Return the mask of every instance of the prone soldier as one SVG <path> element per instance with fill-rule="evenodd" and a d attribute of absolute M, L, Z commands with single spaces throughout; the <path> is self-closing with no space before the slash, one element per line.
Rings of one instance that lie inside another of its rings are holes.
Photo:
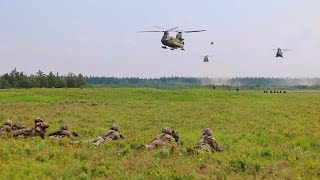
<path fill-rule="evenodd" d="M 171 131 L 170 127 L 166 127 L 164 128 L 163 128 L 161 133 L 158 135 L 150 142 L 144 145 L 146 149 L 150 150 L 159 148 L 164 146 L 168 144 L 169 143 L 174 142 L 178 142 L 179 140 L 179 136 L 175 131 Z"/>
<path fill-rule="evenodd" d="M 0 126 L 0 134 L 1 136 L 5 136 L 9 137 L 12 136 L 12 126 L 13 124 L 11 120 L 6 120 L 8 121 L 5 121 L 4 125 Z"/>
<path fill-rule="evenodd" d="M 195 146 L 194 148 L 199 148 L 203 149 L 207 151 L 214 152 L 222 152 L 223 150 L 222 148 L 215 139 L 216 138 L 212 137 L 213 132 L 212 131 L 210 128 L 204 128 L 202 131 L 202 136 L 199 141 Z"/>
<path fill-rule="evenodd" d="M 124 139 L 124 137 L 120 134 L 119 133 L 119 128 L 118 124 L 114 123 L 113 123 L 110 129 L 108 130 L 103 134 L 102 135 L 92 139 L 85 141 L 86 142 L 91 142 L 95 145 L 98 146 L 103 143 L 110 140 L 117 140 L 121 138 Z"/>
<path fill-rule="evenodd" d="M 43 140 L 45 137 L 46 129 L 49 128 L 49 125 L 46 123 L 40 118 L 36 118 L 34 121 L 35 123 L 35 127 L 33 128 L 27 128 L 18 130 L 13 132 L 13 137 L 26 137 L 24 138 L 31 137 L 40 136 Z"/>
<path fill-rule="evenodd" d="M 72 138 L 80 136 L 77 133 L 69 131 L 69 125 L 65 123 L 60 127 L 60 129 L 50 134 L 49 133 L 49 138 L 53 139 L 57 139 L 65 137 Z"/>

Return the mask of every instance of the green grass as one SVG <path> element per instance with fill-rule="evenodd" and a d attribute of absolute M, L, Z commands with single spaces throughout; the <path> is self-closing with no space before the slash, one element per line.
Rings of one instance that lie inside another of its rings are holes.
<path fill-rule="evenodd" d="M 109 142 L 98 147 L 90 144 L 82 143 L 71 145 L 67 138 L 60 141 L 43 140 L 39 138 L 23 139 L 1 139 L 0 154 L 0 170 L 1 178 L 8 179 L 88 179 L 92 178 L 125 179 L 209 179 L 219 178 L 240 179 L 264 178 L 320 179 L 320 93 L 291 92 L 286 94 L 264 94 L 260 92 L 251 91 L 233 92 L 202 89 L 165 90 L 141 88 L 106 88 L 104 89 L 34 89 L 24 90 L 0 90 L 0 120 L 10 119 L 15 123 L 32 127 L 34 118 L 41 117 L 50 124 L 49 133 L 55 131 L 64 122 L 68 123 L 73 131 L 78 132 L 83 140 L 100 135 L 114 122 L 120 123 L 120 132 L 127 138 L 124 140 Z M 179 132 L 181 140 L 176 147 L 160 149 L 155 151 L 137 150 L 136 147 L 148 142 L 158 134 L 164 126 L 169 126 Z M 213 129 L 215 137 L 224 148 L 224 153 L 208 153 L 190 154 L 185 150 L 192 147 L 197 143 L 203 127 L 209 127 Z"/>

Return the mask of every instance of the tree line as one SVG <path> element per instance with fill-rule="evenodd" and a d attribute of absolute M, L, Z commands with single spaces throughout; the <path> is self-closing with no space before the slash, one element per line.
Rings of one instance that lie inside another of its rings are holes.
<path fill-rule="evenodd" d="M 199 78 L 189 77 L 182 77 L 174 76 L 170 77 L 150 78 L 128 77 L 119 78 L 119 77 L 94 76 L 88 76 L 90 77 L 86 77 L 86 82 L 91 85 L 96 85 L 112 87 L 128 87 L 126 86 L 135 87 L 171 87 L 184 86 L 182 87 L 191 86 L 201 86 L 201 81 Z"/>
<path fill-rule="evenodd" d="M 2 89 L 15 88 L 66 88 L 64 87 L 73 88 L 85 87 L 86 83 L 85 77 L 81 74 L 76 75 L 73 73 L 69 73 L 66 75 L 60 75 L 57 73 L 50 72 L 46 75 L 43 71 L 39 70 L 34 74 L 28 75 L 22 72 L 18 72 L 15 67 L 10 73 L 6 73 L 0 76 L 0 88 Z"/>
<path fill-rule="evenodd" d="M 28 75 L 22 72 L 18 72 L 15 67 L 10 73 L 6 73 L 0 76 L 0 89 L 15 88 L 63 88 L 68 87 L 68 88 L 91 87 L 145 87 L 168 88 L 191 87 L 210 87 L 212 86 L 225 88 L 234 87 L 246 87 L 249 89 L 256 89 L 268 87 L 292 87 L 300 89 L 306 89 L 310 88 L 315 89 L 320 89 L 320 78 L 277 78 L 255 77 L 246 77 L 224 78 L 193 77 L 183 77 L 177 76 L 154 78 L 125 77 L 121 78 L 117 77 L 97 76 L 84 76 L 81 74 L 68 73 L 67 75 L 60 75 L 57 73 L 50 72 L 46 75 L 43 71 L 39 70 L 34 74 Z"/>
<path fill-rule="evenodd" d="M 86 78 L 87 83 L 93 85 L 121 87 L 130 86 L 136 86 L 159 87 L 197 87 L 202 86 L 231 87 L 247 87 L 250 89 L 269 87 L 292 87 L 301 89 L 308 88 L 320 88 L 320 78 L 278 78 L 256 77 L 247 77 L 225 78 L 219 78 L 197 77 L 184 77 L 174 76 L 170 77 L 150 78 L 129 77 L 121 78 L 116 77 L 94 76 L 90 76 Z"/>

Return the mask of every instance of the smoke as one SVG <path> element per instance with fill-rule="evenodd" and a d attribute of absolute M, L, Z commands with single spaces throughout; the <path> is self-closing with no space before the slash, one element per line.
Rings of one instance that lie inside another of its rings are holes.
<path fill-rule="evenodd" d="M 217 86 L 224 85 L 234 85 L 230 82 L 230 78 L 201 78 L 201 80 L 200 80 L 202 85 L 219 85 Z M 236 85 L 240 86 L 241 85 L 240 81 L 239 83 L 233 84 Z"/>
<path fill-rule="evenodd" d="M 201 78 L 201 81 L 200 79 L 202 85 L 215 85 L 219 86 L 221 85 L 240 86 L 263 86 L 267 87 L 272 86 L 311 86 L 320 85 L 320 78 L 273 78 L 253 77 L 237 77 L 235 78 Z"/>

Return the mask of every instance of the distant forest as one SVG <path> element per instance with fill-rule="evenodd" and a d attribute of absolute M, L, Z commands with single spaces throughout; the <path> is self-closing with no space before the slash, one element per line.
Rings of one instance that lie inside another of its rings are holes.
<path fill-rule="evenodd" d="M 84 76 L 80 74 L 76 75 L 72 73 L 70 73 L 66 75 L 60 75 L 57 73 L 50 72 L 46 74 L 40 70 L 34 75 L 27 75 L 23 72 L 19 72 L 15 69 L 10 72 L 11 73 L 6 73 L 0 76 L 0 88 L 2 89 L 15 88 L 66 88 L 64 87 L 72 88 L 76 88 L 83 87 L 86 85 L 86 81 Z"/>
<path fill-rule="evenodd" d="M 0 76 L 0 89 L 17 88 L 71 88 L 94 87 L 145 87 L 168 88 L 179 88 L 202 87 L 221 87 L 219 88 L 241 87 L 247 89 L 258 89 L 278 87 L 288 87 L 300 89 L 320 89 L 320 78 L 275 78 L 253 77 L 220 78 L 214 78 L 182 77 L 174 76 L 170 77 L 150 78 L 128 77 L 120 78 L 116 77 L 94 76 L 85 76 L 81 74 L 68 73 L 67 75 L 60 75 L 57 73 L 50 72 L 47 74 L 40 70 L 34 74 L 28 75 L 22 72 L 18 72 L 15 68 L 10 73 L 6 73 Z"/>
<path fill-rule="evenodd" d="M 90 76 L 85 78 L 87 83 L 93 85 L 103 86 L 118 87 L 134 86 L 155 87 L 197 87 L 201 86 L 208 87 L 218 87 L 222 88 L 237 87 L 244 87 L 247 89 L 258 89 L 270 87 L 290 87 L 300 89 L 320 89 L 320 78 L 275 78 L 253 77 L 247 77 L 225 78 L 211 78 L 203 77 L 205 78 L 191 77 L 182 77 L 174 76 L 170 77 L 150 78 L 129 77 L 123 78 L 112 77 L 96 76 Z"/>

